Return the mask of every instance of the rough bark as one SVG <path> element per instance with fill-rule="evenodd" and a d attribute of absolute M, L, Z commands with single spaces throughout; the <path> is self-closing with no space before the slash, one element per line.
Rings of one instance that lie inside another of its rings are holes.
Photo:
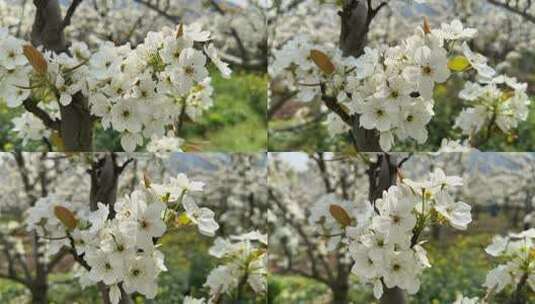
<path fill-rule="evenodd" d="M 405 296 L 403 292 L 400 288 L 395 288 L 389 289 L 385 287 L 384 288 L 384 293 L 380 300 L 380 304 L 402 304 L 406 303 Z"/>
<path fill-rule="evenodd" d="M 71 104 L 64 106 L 60 105 L 60 133 L 63 140 L 63 150 L 68 151 L 78 152 L 91 151 L 93 148 L 93 120 L 91 116 L 86 98 L 82 94 L 78 93 L 73 96 Z M 68 52 L 68 45 L 65 39 L 64 32 L 65 25 L 58 0 L 33 0 L 36 7 L 36 12 L 31 35 L 31 41 L 34 46 L 42 46 L 46 49 L 57 53 Z M 69 24 L 74 11 L 68 17 Z M 79 4 L 79 0 L 72 2 Z"/>
<path fill-rule="evenodd" d="M 369 29 L 368 16 L 369 7 L 367 1 L 351 0 L 345 0 L 343 8 L 339 13 L 341 20 L 341 30 L 339 40 L 339 46 L 342 51 L 344 56 L 352 56 L 357 57 L 362 54 L 367 42 L 367 37 Z"/>
<path fill-rule="evenodd" d="M 90 172 L 91 177 L 90 206 L 91 210 L 95 210 L 98 208 L 97 203 L 99 202 L 110 206 L 110 211 L 112 211 L 116 199 L 117 193 L 118 179 L 122 168 L 117 165 L 116 156 L 113 154 L 107 154 L 104 158 L 100 159 L 95 163 L 94 163 Z M 114 218 L 114 214 L 110 213 L 110 218 Z"/>
<path fill-rule="evenodd" d="M 349 303 L 349 298 L 348 300 L 349 292 L 348 276 L 346 275 L 345 277 L 341 277 L 339 281 L 334 285 L 331 288 L 333 294 L 332 303 L 335 304 L 345 304 Z"/>
<path fill-rule="evenodd" d="M 42 253 L 39 249 L 40 247 L 39 242 L 39 238 L 34 230 L 32 233 L 32 238 L 33 258 L 35 265 L 35 276 L 32 282 L 31 287 L 32 303 L 37 304 L 44 304 L 48 303 L 47 299 L 48 285 L 48 279 L 47 281 L 48 271 L 45 266 L 42 262 L 43 260 Z"/>
<path fill-rule="evenodd" d="M 34 304 L 46 304 L 48 303 L 47 298 L 47 293 L 48 289 L 46 285 L 42 286 L 38 286 L 34 285 L 34 288 L 31 289 L 31 303 Z"/>

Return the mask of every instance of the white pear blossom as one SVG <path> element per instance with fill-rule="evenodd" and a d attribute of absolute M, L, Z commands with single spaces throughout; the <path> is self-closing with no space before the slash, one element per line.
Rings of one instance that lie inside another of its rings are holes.
<path fill-rule="evenodd" d="M 447 176 L 439 167 L 424 180 L 416 182 L 406 178 L 400 179 L 398 185 L 391 186 L 388 190 L 383 192 L 382 197 L 372 202 L 367 202 L 369 212 L 361 210 L 357 212 L 352 209 L 353 203 L 336 200 L 332 197 L 319 206 L 312 209 L 309 221 L 317 226 L 317 229 L 341 246 L 347 246 L 350 256 L 355 262 L 351 272 L 359 277 L 359 281 L 373 285 L 374 296 L 379 299 L 383 293 L 383 284 L 388 288 L 398 287 L 413 295 L 419 290 L 421 273 L 427 268 L 432 267 L 424 247 L 425 242 L 419 240 L 421 231 L 439 214 L 454 228 L 464 230 L 471 221 L 470 206 L 462 202 L 455 202 L 448 192 L 462 184 L 462 178 L 454 176 Z M 222 251 L 228 250 L 229 243 L 219 242 L 216 247 Z M 332 203 L 338 206 L 336 213 L 331 213 L 329 207 Z M 339 214 L 344 211 L 351 222 L 343 216 Z M 336 230 L 337 225 L 343 227 Z M 445 222 L 441 220 L 435 223 Z"/>
<path fill-rule="evenodd" d="M 374 48 L 366 47 L 360 57 L 343 56 L 341 50 L 330 44 L 320 44 L 308 35 L 289 37 L 282 47 L 273 51 L 274 60 L 270 65 L 270 73 L 274 79 L 281 79 L 288 87 L 297 91 L 297 98 L 302 101 L 319 100 L 336 97 L 336 103 L 349 115 L 355 115 L 361 127 L 378 132 L 380 148 L 385 151 L 391 150 L 398 141 L 402 142 L 412 140 L 423 145 L 428 139 L 427 126 L 435 115 L 433 95 L 438 84 L 445 83 L 454 72 L 467 79 L 465 88 L 459 93 L 459 98 L 466 102 L 455 119 L 454 128 L 458 128 L 463 141 L 470 144 L 479 143 L 471 139 L 479 133 L 493 128 L 483 128 L 488 124 L 495 124 L 503 133 L 508 133 L 528 117 L 530 102 L 523 84 L 513 81 L 505 82 L 508 77 L 497 74 L 488 64 L 487 58 L 470 50 L 467 40 L 476 38 L 477 30 L 465 27 L 457 18 L 449 23 L 443 23 L 440 28 L 430 29 L 429 25 L 416 27 L 415 32 L 394 46 L 380 45 Z M 331 135 L 343 134 L 353 127 L 350 122 L 342 120 L 338 113 L 329 110 L 325 123 Z M 321 61 L 331 61 L 326 65 L 312 58 L 312 51 L 323 53 Z M 513 87 L 514 95 L 508 89 Z"/>
<path fill-rule="evenodd" d="M 162 28 L 160 32 L 149 32 L 143 42 L 132 48 L 130 44 L 116 46 L 110 41 L 100 43 L 95 51 L 91 52 L 84 42 L 76 42 L 69 48 L 70 55 L 65 53 L 55 54 L 49 51 L 33 50 L 40 53 L 46 62 L 45 73 L 35 70 L 23 53 L 23 41 L 10 35 L 6 29 L 0 29 L 0 100 L 6 102 L 9 107 L 18 107 L 27 99 L 44 97 L 34 93 L 44 91 L 50 95 L 45 98 L 56 101 L 57 107 L 46 106 L 45 110 L 53 117 L 60 116 L 59 106 L 67 106 L 71 104 L 76 94 L 88 100 L 88 106 L 93 116 L 99 120 L 105 129 L 111 128 L 119 132 L 123 149 L 128 153 L 143 145 L 145 138 L 162 138 L 179 121 L 186 117 L 195 121 L 213 105 L 212 95 L 213 91 L 207 67 L 210 58 L 226 79 L 232 74 L 227 64 L 221 60 L 214 45 L 209 43 L 210 33 L 201 29 L 199 25 L 181 26 L 182 36 L 177 38 L 177 31 L 167 27 Z M 43 125 L 33 119 L 40 129 Z M 27 135 L 19 131 L 22 136 Z"/>
<path fill-rule="evenodd" d="M 167 270 L 164 254 L 159 249 L 158 239 L 162 237 L 168 229 L 163 217 L 166 212 L 175 212 L 176 206 L 167 206 L 168 201 L 157 194 L 148 184 L 142 184 L 144 187 L 124 196 L 114 204 L 114 217 L 110 218 L 109 206 L 99 202 L 95 210 L 89 210 L 87 205 L 79 206 L 53 195 L 39 199 L 34 206 L 27 210 L 26 227 L 28 231 L 35 231 L 47 244 L 47 253 L 53 255 L 60 251 L 63 247 L 71 248 L 76 255 L 85 262 L 87 269 L 76 274 L 82 286 L 94 285 L 100 282 L 109 287 L 111 303 L 118 303 L 123 293 L 129 294 L 137 292 L 152 300 L 157 294 L 157 280 L 160 273 Z M 206 234 L 213 235 L 212 227 L 219 227 L 214 220 L 214 213 L 207 208 L 195 206 L 200 212 L 193 212 L 195 223 L 199 225 L 201 232 L 211 232 Z M 188 179 L 186 175 L 181 175 L 172 181 L 176 184 L 178 180 L 184 188 L 202 190 L 202 184 Z M 245 236 L 250 243 L 252 239 L 262 238 L 253 233 Z M 256 284 L 257 280 L 253 273 L 250 279 Z M 174 186 L 163 184 L 160 186 L 166 189 Z"/>
<path fill-rule="evenodd" d="M 188 196 L 183 199 L 182 204 L 188 217 L 193 223 L 197 225 L 199 230 L 201 234 L 208 236 L 214 236 L 216 230 L 220 227 L 217 223 L 214 218 L 215 214 L 213 211 L 207 208 L 199 208 L 195 201 L 190 197 Z"/>

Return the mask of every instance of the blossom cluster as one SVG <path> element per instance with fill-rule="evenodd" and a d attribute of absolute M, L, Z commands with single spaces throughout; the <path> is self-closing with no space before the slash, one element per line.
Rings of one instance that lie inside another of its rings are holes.
<path fill-rule="evenodd" d="M 464 88 L 459 94 L 460 98 L 470 103 L 471 107 L 465 108 L 456 119 L 455 126 L 461 129 L 462 133 L 471 137 L 481 131 L 481 129 L 491 121 L 504 133 L 508 133 L 512 129 L 517 127 L 519 122 L 527 119 L 529 112 L 529 98 L 526 92 L 527 88 L 527 83 L 520 83 L 514 78 L 501 75 L 497 77 L 486 79 L 480 79 L 479 83 L 467 81 Z"/>
<path fill-rule="evenodd" d="M 362 205 L 347 202 L 339 204 L 339 200 L 329 201 L 321 200 L 312 213 L 314 221 L 323 228 L 328 236 L 335 235 L 343 245 L 347 245 L 350 255 L 355 263 L 351 271 L 362 281 L 373 284 L 375 297 L 380 298 L 383 293 L 383 286 L 390 288 L 398 287 L 413 295 L 420 287 L 420 276 L 424 269 L 431 266 L 422 242 L 418 239 L 426 227 L 432 223 L 447 223 L 456 229 L 465 230 L 471 221 L 470 206 L 463 202 L 454 200 L 450 193 L 453 188 L 462 185 L 462 178 L 455 176 L 446 176 L 441 169 L 436 169 L 425 181 L 415 182 L 405 178 L 400 179 L 399 185 L 392 186 L 376 201 Z"/>
<path fill-rule="evenodd" d="M 149 298 L 155 298 L 157 291 L 157 278 L 160 272 L 167 270 L 162 252 L 158 250 L 158 241 L 166 232 L 169 224 L 179 227 L 192 223 L 197 225 L 202 234 L 212 236 L 218 228 L 213 212 L 206 208 L 200 208 L 188 194 L 193 191 L 202 191 L 203 183 L 190 181 L 185 175 L 181 174 L 164 184 L 151 184 L 145 180 L 144 186 L 117 201 L 112 207 L 99 202 L 97 209 L 92 211 L 85 207 L 75 208 L 71 203 L 63 201 L 53 195 L 39 199 L 35 205 L 27 211 L 28 215 L 26 222 L 28 231 L 35 230 L 42 239 L 49 242 L 49 249 L 55 253 L 64 247 L 71 248 L 86 266 L 78 276 L 83 287 L 101 282 L 110 287 L 110 298 L 113 303 L 118 303 L 121 297 L 121 287 L 128 294 L 137 292 Z"/>
<path fill-rule="evenodd" d="M 466 41 L 476 36 L 477 31 L 472 28 L 464 28 L 460 20 L 453 20 L 451 24 L 443 23 L 440 28 L 431 29 L 427 21 L 410 36 L 394 47 L 385 45 L 375 48 L 367 47 L 358 58 L 343 55 L 341 50 L 331 45 L 316 45 L 305 36 L 297 36 L 274 52 L 274 59 L 270 71 L 273 76 L 283 75 L 297 90 L 299 100 L 306 102 L 318 98 L 333 97 L 347 115 L 358 117 L 360 127 L 370 130 L 376 130 L 380 135 L 380 147 L 389 152 L 397 139 L 401 141 L 411 139 L 421 144 L 426 142 L 428 137 L 427 126 L 434 115 L 434 89 L 439 84 L 445 83 L 453 73 L 475 77 L 476 83 L 469 82 L 459 97 L 471 104 L 462 111 L 455 125 L 472 138 L 484 125 L 496 124 L 504 132 L 508 132 L 527 117 L 529 101 L 526 91 L 528 85 L 519 83 L 515 79 L 500 75 L 488 65 L 487 58 L 471 50 Z M 334 112 L 330 112 L 327 118 L 328 131 L 332 134 L 346 132 L 351 126 Z"/>
<path fill-rule="evenodd" d="M 498 235 L 494 237 L 491 244 L 485 248 L 486 253 L 505 262 L 489 272 L 483 285 L 494 293 L 498 293 L 508 286 L 515 288 L 519 284 L 527 284 L 531 290 L 535 291 L 535 259 L 533 252 L 535 245 L 535 230 L 534 228 L 518 233 L 511 233 L 505 237 Z"/>
<path fill-rule="evenodd" d="M 229 295 L 233 292 L 238 292 L 238 289 L 244 288 L 246 283 L 256 293 L 265 293 L 267 289 L 267 265 L 268 259 L 266 247 L 268 242 L 267 235 L 253 230 L 252 232 L 230 237 L 230 239 L 216 238 L 213 246 L 209 249 L 209 253 L 216 258 L 224 260 L 225 263 L 213 269 L 208 276 L 205 286 L 210 289 L 210 298 L 207 303 L 219 303 L 218 301 L 225 294 Z M 190 297 L 185 299 L 185 304 L 201 303 L 205 303 L 205 299 L 195 299 Z"/>
<path fill-rule="evenodd" d="M 158 32 L 149 32 L 144 41 L 134 49 L 128 44 L 117 46 L 110 42 L 100 44 L 98 50 L 92 54 L 84 42 L 75 42 L 69 48 L 69 52 L 57 54 L 46 50 L 43 54 L 34 49 L 33 54 L 22 50 L 26 47 L 25 42 L 10 35 L 6 29 L 0 29 L 0 99 L 4 99 L 9 107 L 18 107 L 28 98 L 36 99 L 46 104 L 55 103 L 56 113 L 60 106 L 67 106 L 80 96 L 88 98 L 89 107 L 92 115 L 99 118 L 104 128 L 112 128 L 121 133 L 121 144 L 126 151 L 134 151 L 138 145 L 143 144 L 143 138 L 157 138 L 165 136 L 169 130 L 179 129 L 175 126 L 187 116 L 194 121 L 213 104 L 211 97 L 213 90 L 207 67 L 208 57 L 225 77 L 229 77 L 231 72 L 227 64 L 220 60 L 217 50 L 211 42 L 211 34 L 194 25 L 186 26 L 180 24 L 177 30 L 166 27 Z M 35 123 L 28 117 L 15 123 L 19 125 Z M 42 136 L 43 127 L 39 126 L 35 132 Z M 33 133 L 24 134 L 35 140 Z"/>

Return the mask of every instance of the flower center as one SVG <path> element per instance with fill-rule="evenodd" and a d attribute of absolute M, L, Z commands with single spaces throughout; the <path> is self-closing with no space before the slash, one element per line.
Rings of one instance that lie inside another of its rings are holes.
<path fill-rule="evenodd" d="M 422 71 L 424 75 L 429 75 L 433 72 L 432 71 L 431 67 L 427 66 L 426 66 L 422 68 Z"/>
<path fill-rule="evenodd" d="M 194 71 L 195 70 L 191 67 L 189 66 L 185 68 L 185 73 L 190 76 L 193 75 Z"/>

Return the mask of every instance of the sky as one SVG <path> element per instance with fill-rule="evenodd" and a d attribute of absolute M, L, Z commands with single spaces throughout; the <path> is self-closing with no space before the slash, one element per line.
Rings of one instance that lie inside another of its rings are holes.
<path fill-rule="evenodd" d="M 308 156 L 306 153 L 298 152 L 286 152 L 282 153 L 269 153 L 271 154 L 275 154 L 286 163 L 295 170 L 298 171 L 305 171 L 307 167 Z"/>

